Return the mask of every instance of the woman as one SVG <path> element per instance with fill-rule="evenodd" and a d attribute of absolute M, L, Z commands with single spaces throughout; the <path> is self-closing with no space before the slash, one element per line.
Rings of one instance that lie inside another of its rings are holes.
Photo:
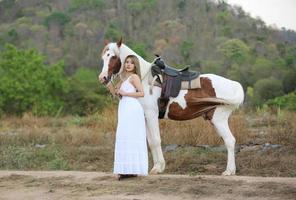
<path fill-rule="evenodd" d="M 121 97 L 118 108 L 118 123 L 116 132 L 114 169 L 114 173 L 118 175 L 118 181 L 123 178 L 134 177 L 138 175 L 142 175 L 146 176 L 148 173 L 148 157 L 146 139 L 146 131 L 144 113 L 143 109 L 137 98 L 144 97 L 143 87 L 141 83 L 139 61 L 137 57 L 133 55 L 130 55 L 125 58 L 124 67 L 121 76 L 123 80 L 118 91 L 117 89 L 115 93 Z"/>

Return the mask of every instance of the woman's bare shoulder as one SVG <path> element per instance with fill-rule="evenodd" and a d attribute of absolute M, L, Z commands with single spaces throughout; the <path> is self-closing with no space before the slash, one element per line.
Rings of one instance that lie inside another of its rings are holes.
<path fill-rule="evenodd" d="M 140 80 L 140 77 L 136 74 L 132 74 L 131 77 L 132 80 Z"/>

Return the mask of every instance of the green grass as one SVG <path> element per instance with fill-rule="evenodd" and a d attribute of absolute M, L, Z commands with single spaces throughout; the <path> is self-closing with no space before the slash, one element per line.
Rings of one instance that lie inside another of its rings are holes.
<path fill-rule="evenodd" d="M 34 146 L 19 146 L 7 145 L 9 146 L 2 145 L 0 148 L 1 153 L 0 164 L 0 169 L 8 169 L 31 170 L 70 170 L 68 161 L 63 158 L 63 154 L 62 150 L 59 146 L 55 145 L 46 146 L 41 148 Z"/>

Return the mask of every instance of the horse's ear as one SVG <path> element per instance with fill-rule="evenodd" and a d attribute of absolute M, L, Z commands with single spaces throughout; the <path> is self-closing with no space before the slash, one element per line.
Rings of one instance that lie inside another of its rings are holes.
<path fill-rule="evenodd" d="M 109 45 L 109 40 L 108 39 L 104 39 L 104 45 L 105 47 L 108 43 Z"/>
<path fill-rule="evenodd" d="M 155 55 L 156 57 L 160 57 L 160 55 L 156 54 Z"/>
<path fill-rule="evenodd" d="M 122 43 L 122 36 L 118 42 L 117 41 L 117 46 L 120 47 Z"/>

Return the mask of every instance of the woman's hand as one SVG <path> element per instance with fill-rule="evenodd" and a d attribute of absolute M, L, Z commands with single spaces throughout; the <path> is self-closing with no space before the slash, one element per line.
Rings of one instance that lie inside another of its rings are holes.
<path fill-rule="evenodd" d="M 126 96 L 127 93 L 122 90 L 118 89 L 116 89 L 116 94 L 120 96 Z"/>

